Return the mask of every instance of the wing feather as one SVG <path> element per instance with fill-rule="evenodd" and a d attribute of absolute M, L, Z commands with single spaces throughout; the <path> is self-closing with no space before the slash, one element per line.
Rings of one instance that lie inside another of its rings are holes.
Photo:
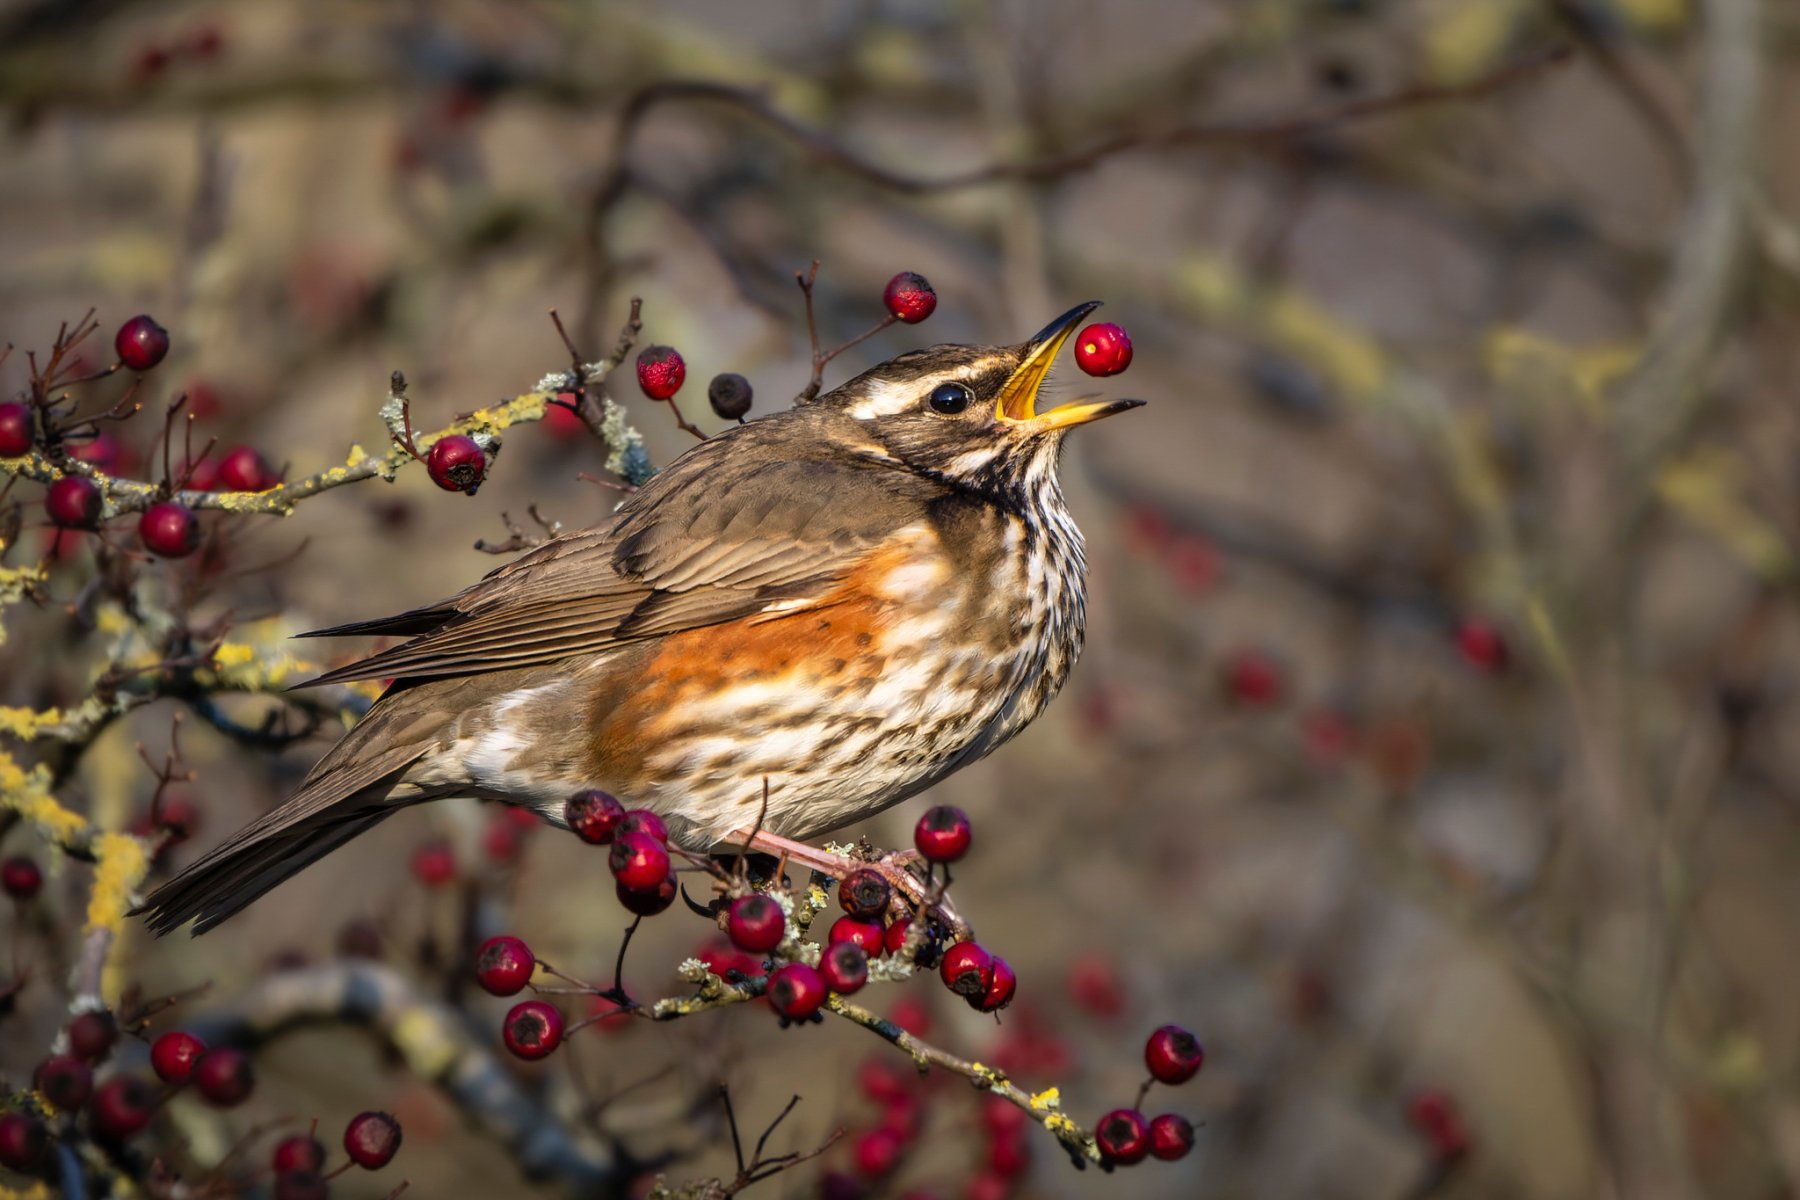
<path fill-rule="evenodd" d="M 307 685 L 393 677 L 411 679 L 473 674 L 538 665 L 605 652 L 633 641 L 734 620 L 824 595 L 862 558 L 895 531 L 917 521 L 944 488 L 922 477 L 831 450 L 830 441 L 807 441 L 796 455 L 784 413 L 728 431 L 689 450 L 630 499 L 612 524 L 562 536 L 489 573 L 483 580 L 443 603 L 317 633 L 411 633 L 409 640 L 311 680 Z"/>

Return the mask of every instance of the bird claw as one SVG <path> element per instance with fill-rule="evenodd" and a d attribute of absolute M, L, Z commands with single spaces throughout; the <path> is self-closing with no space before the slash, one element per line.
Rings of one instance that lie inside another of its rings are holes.
<path fill-rule="evenodd" d="M 940 883 L 930 883 L 909 868 L 922 858 L 916 850 L 894 851 L 872 861 L 864 861 L 845 854 L 835 853 L 760 830 L 733 833 L 727 841 L 753 852 L 766 853 L 840 880 L 859 867 L 868 866 L 879 872 L 904 899 L 914 913 L 926 912 L 944 926 L 952 943 L 973 938 L 973 928 L 957 911 Z"/>

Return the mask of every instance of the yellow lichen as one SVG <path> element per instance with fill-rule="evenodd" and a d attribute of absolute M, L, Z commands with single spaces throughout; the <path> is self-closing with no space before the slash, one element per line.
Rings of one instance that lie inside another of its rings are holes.
<path fill-rule="evenodd" d="M 133 893 L 148 872 L 149 858 L 141 841 L 129 835 L 109 832 L 98 835 L 94 840 L 95 863 L 93 888 L 90 896 L 87 917 L 88 929 L 119 930 L 132 904 Z"/>
<path fill-rule="evenodd" d="M 431 1012 L 416 1008 L 405 1013 L 396 1023 L 392 1032 L 392 1041 L 415 1071 L 426 1078 L 435 1078 L 447 1072 L 454 1064 L 457 1052 L 455 1040 Z"/>
<path fill-rule="evenodd" d="M 213 653 L 213 660 L 215 665 L 222 668 L 241 666 L 254 661 L 257 653 L 254 647 L 245 644 L 228 642 L 220 645 Z"/>
<path fill-rule="evenodd" d="M 1052 1111 L 1060 1108 L 1060 1095 L 1058 1087 L 1052 1086 L 1044 1091 L 1031 1095 L 1028 1102 L 1033 1110 L 1040 1111 Z"/>
<path fill-rule="evenodd" d="M 82 837 L 88 830 L 88 822 L 82 817 L 63 808 L 50 793 L 50 776 L 48 768 L 40 764 L 27 771 L 20 767 L 10 755 L 0 753 L 0 806 L 16 813 L 49 840 L 60 843 Z"/>

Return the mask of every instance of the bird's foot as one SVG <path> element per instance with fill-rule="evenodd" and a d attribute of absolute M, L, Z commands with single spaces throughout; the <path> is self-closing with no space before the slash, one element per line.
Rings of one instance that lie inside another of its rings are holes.
<path fill-rule="evenodd" d="M 906 901 L 914 913 L 926 912 L 944 926 L 952 943 L 973 938 L 973 928 L 959 914 L 946 893 L 943 881 L 929 881 L 910 868 L 922 858 L 916 850 L 893 851 L 871 861 L 865 861 L 846 854 L 836 853 L 764 831 L 745 831 L 732 834 L 728 841 L 754 852 L 769 854 L 840 880 L 859 867 L 869 867 L 879 872 Z"/>

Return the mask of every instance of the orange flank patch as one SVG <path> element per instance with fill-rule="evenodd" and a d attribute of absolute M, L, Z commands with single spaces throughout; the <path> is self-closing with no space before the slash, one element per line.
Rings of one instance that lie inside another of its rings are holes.
<path fill-rule="evenodd" d="M 770 613 L 668 635 L 649 646 L 639 662 L 625 668 L 626 679 L 608 679 L 590 709 L 589 775 L 628 789 L 648 781 L 640 778 L 645 753 L 687 736 L 727 732 L 712 725 L 722 715 L 713 702 L 739 688 L 751 688 L 764 697 L 769 684 L 790 683 L 823 708 L 829 705 L 834 685 L 880 676 L 889 654 L 885 635 L 906 618 L 905 598 L 920 603 L 936 603 L 894 587 L 894 581 L 906 579 L 924 548 L 911 541 L 874 551 L 828 593 L 791 611 Z M 735 731 L 755 738 L 753 727 Z"/>

